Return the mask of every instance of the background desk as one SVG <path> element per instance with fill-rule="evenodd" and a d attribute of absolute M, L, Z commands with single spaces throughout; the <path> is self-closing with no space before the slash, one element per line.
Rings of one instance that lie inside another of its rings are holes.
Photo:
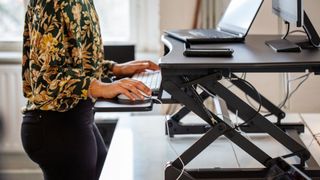
<path fill-rule="evenodd" d="M 164 116 L 136 116 L 132 117 L 124 117 L 119 119 L 101 177 L 101 180 L 164 180 L 164 169 L 167 162 L 174 160 L 177 156 L 170 147 L 168 143 L 169 140 L 165 133 L 164 129 L 165 125 Z M 230 143 L 226 138 L 222 137 L 217 140 L 186 167 L 190 168 L 221 167 L 234 168 L 238 167 L 236 159 Z M 249 135 L 254 142 L 272 156 L 284 155 L 288 152 L 284 147 L 274 141 L 271 137 L 264 134 L 252 134 Z M 181 153 L 196 141 L 201 136 L 195 135 L 176 136 L 170 141 L 179 154 Z M 258 162 L 234 145 L 235 150 L 241 167 L 263 167 Z M 302 115 L 310 126 L 313 128 L 314 133 L 320 131 L 320 125 L 316 122 L 320 119 L 320 114 L 310 114 L 306 115 Z M 320 146 L 314 141 L 310 147 L 311 152 L 320 164 Z M 301 121 L 299 114 L 289 114 L 284 122 Z M 312 137 L 308 129 L 301 137 L 306 144 L 309 145 Z M 189 115 L 184 122 L 199 122 L 198 117 Z"/>

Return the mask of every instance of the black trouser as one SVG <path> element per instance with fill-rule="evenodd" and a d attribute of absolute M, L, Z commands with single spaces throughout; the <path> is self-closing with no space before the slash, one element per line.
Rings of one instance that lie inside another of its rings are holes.
<path fill-rule="evenodd" d="M 24 114 L 21 131 L 21 135 L 23 146 L 29 157 L 41 167 L 45 180 L 98 180 L 106 157 L 106 147 L 100 134 L 94 122 L 94 114 L 92 109 L 93 103 L 88 100 L 86 101 L 80 101 L 76 107 L 66 112 L 40 111 L 30 111 Z"/>

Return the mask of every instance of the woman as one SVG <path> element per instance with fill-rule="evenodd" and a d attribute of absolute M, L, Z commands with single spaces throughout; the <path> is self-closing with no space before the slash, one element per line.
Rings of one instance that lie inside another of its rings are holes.
<path fill-rule="evenodd" d="M 31 159 L 39 165 L 43 172 L 45 180 L 91 180 L 99 178 L 106 155 L 105 146 L 93 121 L 93 114 L 92 109 L 94 100 L 99 97 L 104 98 L 112 98 L 122 93 L 134 101 L 136 96 L 143 100 L 142 92 L 150 96 L 151 92 L 143 83 L 127 78 L 111 83 L 104 83 L 100 81 L 101 77 L 108 77 L 112 75 L 126 77 L 146 69 L 157 70 L 158 66 L 150 61 L 134 61 L 124 64 L 117 64 L 111 61 L 103 60 L 103 47 L 98 19 L 92 0 L 30 0 L 25 19 L 22 71 L 23 85 L 23 94 L 28 100 L 25 108 L 21 132 L 23 147 Z"/>

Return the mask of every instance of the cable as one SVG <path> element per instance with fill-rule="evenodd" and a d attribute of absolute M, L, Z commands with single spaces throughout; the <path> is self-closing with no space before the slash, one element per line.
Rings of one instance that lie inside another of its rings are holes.
<path fill-rule="evenodd" d="M 181 173 L 179 175 L 176 179 L 177 180 L 179 180 L 185 171 L 185 165 L 183 161 L 175 149 L 170 141 L 170 139 L 169 137 L 168 143 L 170 147 L 175 154 L 178 158 L 182 165 Z M 168 137 L 172 136 L 171 135 L 169 129 L 168 120 L 166 119 L 167 115 L 165 115 L 165 120 L 167 132 L 168 133 Z M 164 103 L 160 100 L 154 97 L 151 97 L 151 99 L 156 101 L 160 103 L 162 106 L 163 104 Z"/>
<path fill-rule="evenodd" d="M 214 124 L 216 123 L 216 119 L 215 118 L 211 113 L 203 104 L 204 100 L 201 96 L 196 93 L 197 89 L 195 85 L 192 85 L 192 89 L 194 92 L 196 96 L 196 98 L 202 102 L 203 109 L 204 109 L 206 114 L 207 114 L 210 119 L 213 125 Z M 215 95 L 211 93 L 204 88 L 199 84 L 197 84 L 198 86 L 199 87 L 204 91 L 208 93 L 211 97 L 215 97 Z M 186 82 L 190 82 L 188 77 L 186 76 L 183 77 Z"/>
<path fill-rule="evenodd" d="M 309 145 L 308 144 L 308 148 L 309 150 L 311 146 L 316 139 L 317 144 L 320 146 L 320 143 L 317 139 L 317 137 L 320 137 L 320 133 L 315 133 L 317 134 L 312 135 L 312 139 Z M 311 133 L 312 133 L 312 132 L 311 131 Z"/>
<path fill-rule="evenodd" d="M 240 77 L 242 79 L 246 79 L 246 73 L 242 73 Z M 233 84 L 230 85 L 225 88 L 229 89 L 235 85 Z M 230 79 L 231 79 L 231 77 L 227 78 Z M 231 73 L 230 74 L 231 76 Z"/>
<path fill-rule="evenodd" d="M 258 115 L 260 111 L 262 106 L 262 102 L 260 94 L 252 84 L 247 81 L 243 79 L 237 78 L 237 80 L 239 80 L 243 82 L 249 86 L 256 94 L 258 96 L 259 104 L 258 108 L 257 108 L 256 112 L 250 119 L 245 122 L 241 123 L 241 124 L 234 127 L 233 129 L 236 129 L 249 123 L 254 120 L 254 118 Z M 235 80 L 230 80 L 233 81 Z"/>
<path fill-rule="evenodd" d="M 297 78 L 289 80 L 287 80 L 287 88 L 286 88 L 287 90 L 286 95 L 283 101 L 281 102 L 280 103 L 278 106 L 280 109 L 284 107 L 284 106 L 287 102 L 292 96 L 301 86 L 309 77 L 309 75 L 312 73 L 308 73 L 306 74 L 301 76 Z M 301 79 L 304 78 L 296 87 L 292 92 L 290 92 L 289 87 L 291 82 Z"/>
<path fill-rule="evenodd" d="M 285 34 L 280 38 L 282 39 L 286 39 L 286 37 L 290 34 L 294 33 L 299 32 L 306 34 L 310 44 L 314 47 L 316 48 L 320 48 L 320 44 L 316 44 L 312 41 L 310 36 L 309 33 L 306 32 L 306 29 L 303 30 L 305 31 L 301 30 L 294 30 L 290 32 L 290 23 L 286 21 L 283 22 L 287 25 L 287 30 Z"/>
<path fill-rule="evenodd" d="M 278 108 L 282 109 L 287 102 L 292 96 L 301 86 L 309 77 L 309 76 L 311 73 L 310 72 L 308 73 L 293 79 L 287 80 L 286 85 L 287 83 L 286 90 L 286 94 L 284 100 L 283 100 L 278 104 Z M 297 80 L 304 78 L 291 93 L 289 88 L 290 87 L 290 83 Z M 256 108 L 248 97 L 247 93 L 245 96 L 249 105 L 254 108 L 256 109 Z M 266 117 L 273 115 L 273 114 L 268 111 L 264 111 L 260 110 L 260 112 L 265 113 L 269 113 L 263 116 Z"/>
<path fill-rule="evenodd" d="M 177 152 L 170 141 L 170 137 L 168 143 L 170 147 L 178 158 L 182 165 L 181 173 L 179 175 L 176 179 L 177 180 L 179 180 L 183 174 L 185 170 L 185 165 L 179 154 Z M 170 136 L 170 134 L 168 122 L 166 118 L 165 119 L 168 135 L 169 138 Z"/>
<path fill-rule="evenodd" d="M 304 31 L 302 30 L 292 30 L 294 31 L 290 31 L 289 34 L 298 33 L 308 34 Z"/>
<path fill-rule="evenodd" d="M 312 42 L 310 36 L 306 31 L 307 30 L 294 30 L 290 32 L 286 35 L 295 33 L 299 32 L 300 33 L 306 34 L 309 42 L 312 46 L 316 48 L 320 48 L 320 44 L 316 45 L 318 44 L 314 44 L 313 40 Z"/>
<path fill-rule="evenodd" d="M 305 74 L 305 79 L 302 80 L 290 94 L 289 97 L 290 100 L 291 97 L 301 86 L 309 77 L 310 73 L 309 72 L 306 76 Z"/>
<path fill-rule="evenodd" d="M 250 120 L 254 118 L 255 118 L 256 115 L 259 114 L 260 110 L 261 112 L 262 102 L 260 94 L 253 85 L 249 82 L 245 80 L 246 76 L 246 74 L 245 72 L 243 78 L 239 77 L 241 78 L 237 78 L 233 79 L 229 78 L 229 81 L 235 81 L 239 80 L 243 82 L 247 85 L 255 92 L 258 97 L 259 101 L 259 105 L 258 108 L 255 108 L 254 105 L 251 104 L 251 102 L 249 102 L 249 106 L 250 104 L 253 108 L 257 109 L 256 111 L 258 112 L 251 118 L 250 119 Z"/>
<path fill-rule="evenodd" d="M 245 97 L 248 103 L 252 108 L 257 109 L 254 104 L 253 104 L 249 98 L 248 94 L 245 94 Z M 261 109 L 259 112 L 265 113 L 269 113 L 269 111 L 266 111 Z"/>
<path fill-rule="evenodd" d="M 238 125 L 231 129 L 232 130 L 238 129 L 237 128 L 247 124 L 254 120 L 254 118 L 258 115 L 260 111 L 262 106 L 262 102 L 260 94 L 252 84 L 244 79 L 238 78 L 233 79 L 229 78 L 228 77 L 229 81 L 236 81 L 238 80 L 243 82 L 249 86 L 256 94 L 258 96 L 259 102 L 259 107 L 257 109 L 255 114 L 247 121 Z M 200 85 L 198 85 L 199 87 L 210 95 L 214 97 L 214 95 L 213 94 L 209 92 L 204 88 Z M 208 110 L 206 109 L 207 114 L 208 113 L 209 117 L 213 118 L 211 114 L 211 113 L 207 112 Z M 202 99 L 200 96 L 199 99 L 200 97 L 202 101 Z M 244 76 L 245 78 L 245 75 Z"/>
<path fill-rule="evenodd" d="M 228 139 L 230 144 L 231 144 L 233 152 L 234 152 L 236 160 L 238 167 L 238 168 L 242 168 L 241 167 L 238 157 L 234 148 L 233 144 L 229 138 Z M 236 123 L 238 126 L 238 110 L 236 110 Z M 231 122 L 231 118 L 230 120 L 228 116 L 227 119 L 229 119 Z M 222 116 L 224 117 L 223 113 Z M 241 135 L 241 132 L 240 133 Z"/>
<path fill-rule="evenodd" d="M 280 38 L 282 39 L 286 39 L 287 35 L 288 36 L 290 29 L 290 23 L 287 21 L 283 22 L 287 25 L 287 30 L 285 34 Z"/>
<path fill-rule="evenodd" d="M 235 156 L 238 167 L 239 168 L 241 168 L 240 163 L 238 159 L 238 157 L 234 147 L 233 144 L 229 138 L 227 138 L 229 143 L 230 143 Z"/>
<path fill-rule="evenodd" d="M 320 44 L 316 44 L 312 41 L 311 40 L 310 35 L 305 31 L 307 30 L 294 30 L 290 32 L 289 33 L 290 29 L 290 23 L 286 21 L 284 22 L 287 26 L 287 30 L 285 34 L 280 38 L 282 39 L 286 39 L 286 37 L 290 34 L 296 33 L 298 32 L 306 34 L 310 44 L 314 47 L 316 48 L 320 48 Z"/>
<path fill-rule="evenodd" d="M 259 104 L 258 108 L 257 109 L 255 114 L 245 122 L 244 122 L 239 125 L 238 125 L 231 129 L 232 130 L 236 130 L 236 129 L 249 123 L 254 120 L 254 118 L 258 115 L 260 111 L 262 106 L 262 102 L 260 94 L 252 84 L 244 79 L 238 78 L 228 78 L 230 82 L 235 81 L 241 81 L 251 88 L 256 94 L 258 96 Z M 201 86 L 199 86 L 202 90 L 202 87 L 204 91 L 206 89 Z M 211 94 L 210 92 L 209 96 Z M 209 114 L 212 116 L 210 113 Z M 246 77 L 245 75 L 244 77 Z"/>
<path fill-rule="evenodd" d="M 304 124 L 312 135 L 313 138 L 312 139 L 308 147 L 308 150 L 310 148 L 314 140 L 316 140 L 319 146 L 320 146 L 320 141 L 318 141 L 317 137 L 319 137 L 320 136 L 320 132 L 315 134 L 312 134 L 312 131 L 308 124 L 306 122 L 301 114 L 299 114 L 300 118 L 303 122 Z"/>
<path fill-rule="evenodd" d="M 253 104 L 249 98 L 247 93 L 246 95 L 245 93 L 245 97 L 248 103 L 252 108 L 257 109 Z M 242 73 L 241 77 L 240 75 L 240 79 L 241 79 L 245 80 L 247 75 L 247 73 Z M 268 113 L 268 111 L 265 111 L 261 110 L 261 107 L 259 112 L 266 113 Z M 235 85 L 233 84 L 227 87 L 229 89 Z M 232 77 L 228 78 L 231 79 L 231 78 Z"/>
<path fill-rule="evenodd" d="M 241 168 L 240 162 L 236 152 L 234 146 L 232 142 L 229 138 L 227 138 L 229 143 L 230 143 L 235 156 L 238 167 L 239 168 Z M 225 114 L 216 114 L 216 116 L 223 116 L 223 118 L 225 118 L 232 122 L 232 121 L 229 117 L 224 115 Z M 238 116 L 237 112 L 239 111 L 236 111 L 236 125 L 237 123 L 238 119 L 237 115 Z"/>
<path fill-rule="evenodd" d="M 284 100 L 283 100 L 278 104 L 278 108 L 281 109 L 282 109 L 287 102 L 288 99 L 290 94 L 290 87 L 289 89 L 290 85 L 290 82 L 287 78 L 286 87 L 286 94 Z M 288 73 L 286 73 L 286 76 L 288 76 Z"/>

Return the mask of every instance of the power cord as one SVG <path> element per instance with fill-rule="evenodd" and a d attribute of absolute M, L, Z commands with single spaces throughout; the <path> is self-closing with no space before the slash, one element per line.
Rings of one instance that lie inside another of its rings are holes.
<path fill-rule="evenodd" d="M 308 73 L 306 74 L 301 76 L 297 78 L 293 79 L 287 81 L 287 91 L 286 95 L 287 94 L 285 98 L 279 106 L 281 109 L 291 97 L 301 86 L 309 77 L 309 75 L 312 73 Z M 296 87 L 290 94 L 289 91 L 290 93 L 289 87 L 290 83 L 297 80 L 301 79 L 304 78 Z"/>
<path fill-rule="evenodd" d="M 254 119 L 259 113 L 261 109 L 262 105 L 262 102 L 260 94 L 252 84 L 244 79 L 238 78 L 236 78 L 236 80 L 231 79 L 230 81 L 241 81 L 243 82 L 251 88 L 256 94 L 258 98 L 259 105 L 257 109 L 255 114 L 247 121 L 240 124 L 241 125 L 237 125 L 232 129 L 236 129 L 240 128 L 240 127 L 245 125 L 251 123 Z"/>
<path fill-rule="evenodd" d="M 304 124 L 312 135 L 312 140 L 311 141 L 308 146 L 308 151 L 315 140 L 320 147 L 320 141 L 316 138 L 320 137 L 320 132 L 313 134 L 312 133 L 312 131 L 308 124 L 306 122 L 301 114 L 299 114 L 300 118 L 303 122 Z"/>
<path fill-rule="evenodd" d="M 179 175 L 176 179 L 177 180 L 179 180 L 185 171 L 185 165 L 183 161 L 180 156 L 179 156 L 177 152 L 170 141 L 170 138 L 168 142 L 168 143 L 171 149 L 172 149 L 176 156 L 178 156 L 179 159 L 182 165 L 183 166 L 180 174 Z M 231 141 L 229 139 L 229 144 L 230 142 L 231 146 L 236 158 L 237 164 L 239 168 L 241 167 L 240 164 L 239 159 L 237 155 L 234 147 Z M 166 129 L 167 127 L 168 137 L 172 136 L 171 135 L 169 129 L 168 120 L 166 119 L 167 115 L 165 115 Z M 215 95 L 214 95 L 205 89 L 205 88 L 200 85 L 197 86 L 202 89 L 204 91 L 208 93 L 211 97 L 215 97 Z M 150 98 L 160 103 L 161 104 L 163 104 L 161 100 L 160 100 L 156 98 L 152 97 Z M 206 109 L 206 113 L 208 114 L 211 119 L 213 118 L 211 113 Z M 231 121 L 232 120 L 228 117 L 222 114 L 221 115 L 225 118 L 226 118 Z M 184 80 L 188 80 L 187 78 Z M 191 87 L 195 88 L 194 86 Z M 201 101 L 203 102 L 202 98 Z M 200 95 L 199 98 L 201 98 Z M 217 116 L 219 115 L 218 113 Z"/>
<path fill-rule="evenodd" d="M 170 139 L 171 135 L 169 129 L 168 121 L 166 117 L 168 116 L 166 113 L 164 120 L 165 118 L 166 127 L 169 139 L 168 137 L 168 143 L 170 147 L 175 154 L 178 158 L 182 165 L 181 173 L 179 175 L 176 179 L 177 180 L 179 180 L 182 176 L 185 171 L 185 164 L 181 158 L 180 156 L 175 149 L 173 145 L 170 141 L 171 141 L 171 137 Z M 160 103 L 162 106 L 163 104 L 163 102 L 157 98 L 153 97 L 151 97 L 151 99 L 156 101 Z"/>
<path fill-rule="evenodd" d="M 311 73 L 309 71 L 308 73 L 293 79 L 289 80 L 287 80 L 286 85 L 287 83 L 286 90 L 286 95 L 284 99 L 278 104 L 278 108 L 282 109 L 287 102 L 292 96 L 301 86 L 309 77 Z M 289 87 L 291 82 L 304 78 L 290 94 L 290 92 Z M 257 109 L 253 103 L 252 103 L 247 94 L 245 94 L 245 97 L 249 105 L 254 108 Z M 269 111 L 265 111 L 261 110 L 258 112 L 267 113 L 269 113 L 263 116 L 267 117 L 272 115 Z M 244 79 L 245 81 L 246 76 L 245 74 L 242 79 Z M 229 86 L 226 88 L 232 87 L 232 86 L 233 85 Z"/>
<path fill-rule="evenodd" d="M 279 103 L 278 108 L 282 109 L 285 105 L 287 102 L 292 96 L 302 85 L 309 77 L 311 73 L 310 72 L 306 74 L 293 79 L 287 80 L 286 85 L 287 83 L 286 88 L 286 95 L 284 99 L 284 100 Z M 304 78 L 296 87 L 291 93 L 289 88 L 290 87 L 290 83 L 297 80 Z M 263 116 L 267 117 L 273 115 L 269 112 L 269 113 Z"/>
<path fill-rule="evenodd" d="M 290 23 L 288 21 L 284 21 L 284 22 L 287 26 L 287 30 L 285 34 L 280 38 L 282 39 L 287 39 L 285 38 L 289 35 L 290 27 Z"/>
<path fill-rule="evenodd" d="M 320 145 L 319 140 L 318 142 L 317 138 L 320 137 L 320 133 L 317 133 L 311 136 L 314 137 L 312 139 L 308 146 L 308 148 L 309 150 L 314 141 L 316 141 L 318 145 Z"/>
<path fill-rule="evenodd" d="M 246 74 L 248 73 L 242 73 L 240 77 L 242 79 L 246 79 Z M 225 88 L 229 89 L 235 85 L 233 84 L 230 85 Z M 231 79 L 231 77 L 227 78 L 230 79 Z M 231 73 L 230 74 L 231 76 Z"/>
<path fill-rule="evenodd" d="M 289 34 L 298 33 L 308 34 L 304 31 L 302 30 L 292 30 L 294 31 L 290 31 Z"/>
<path fill-rule="evenodd" d="M 170 147 L 175 154 L 177 156 L 183 167 L 182 166 L 181 172 L 177 178 L 175 179 L 178 180 L 182 177 L 182 176 L 185 171 L 185 164 L 175 149 L 170 141 L 170 138 L 169 139 L 168 143 Z M 234 147 L 233 143 L 228 139 L 229 140 L 228 142 L 230 143 L 235 156 L 238 167 L 241 168 L 240 162 Z M 169 129 L 168 121 L 166 117 L 168 116 L 166 115 L 165 114 L 166 130 L 167 128 L 168 137 L 171 137 L 171 135 Z M 197 86 L 199 87 L 206 92 L 211 96 L 213 97 L 215 96 L 200 85 Z M 160 103 L 161 104 L 163 104 L 162 101 L 154 97 L 151 97 L 151 99 L 156 101 Z M 232 120 L 228 117 L 222 114 L 217 114 L 217 116 L 221 115 L 225 118 L 226 118 L 231 121 Z"/>
<path fill-rule="evenodd" d="M 312 42 L 308 33 L 306 33 L 306 30 L 296 30 L 290 31 L 290 23 L 286 21 L 285 20 L 285 24 L 287 24 L 287 29 L 286 33 L 282 38 L 282 39 L 286 39 L 286 37 L 290 34 L 299 32 L 302 33 L 306 34 L 310 44 L 314 47 L 316 48 L 320 48 L 320 44 L 315 44 L 313 41 Z"/>
<path fill-rule="evenodd" d="M 235 130 L 236 130 L 241 127 L 247 124 L 248 124 L 253 121 L 255 117 L 259 114 L 260 111 L 262 106 L 262 102 L 260 94 L 252 84 L 244 79 L 238 78 L 228 78 L 230 82 L 231 81 L 241 81 L 248 85 L 256 94 L 258 96 L 259 102 L 259 106 L 256 111 L 256 112 L 248 121 L 244 122 L 239 125 L 237 125 L 228 131 Z M 201 85 L 197 85 L 204 91 L 207 92 L 210 96 L 215 97 L 215 95 L 214 95 L 207 90 L 203 87 Z M 206 108 L 206 111 L 211 119 L 212 117 L 211 113 L 207 112 L 208 111 Z M 202 101 L 204 100 L 199 96 L 199 99 L 200 97 Z"/>

